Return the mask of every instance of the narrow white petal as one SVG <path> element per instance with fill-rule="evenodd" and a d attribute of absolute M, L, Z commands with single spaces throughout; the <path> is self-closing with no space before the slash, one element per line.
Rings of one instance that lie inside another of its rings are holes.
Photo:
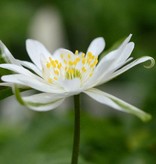
<path fill-rule="evenodd" d="M 12 55 L 8 49 L 3 43 L 4 42 L 0 41 L 0 47 L 2 51 L 2 56 L 7 63 L 12 63 L 18 65 L 20 65 L 18 62 Z"/>
<path fill-rule="evenodd" d="M 51 56 L 50 52 L 48 52 L 48 50 L 39 42 L 35 40 L 28 39 L 26 42 L 26 49 L 31 60 L 37 65 L 39 69 L 42 69 L 41 60 L 42 59 L 44 58 L 47 59 Z"/>
<path fill-rule="evenodd" d="M 144 62 L 149 61 L 152 63 L 148 66 L 144 66 L 148 68 L 149 67 L 150 68 L 154 66 L 155 62 L 155 61 L 152 57 L 146 56 L 143 57 L 139 58 L 128 64 L 115 72 L 111 75 L 109 79 L 103 79 L 103 83 L 104 82 L 108 81 L 116 77 L 130 69 L 135 66 Z"/>
<path fill-rule="evenodd" d="M 42 72 L 37 66 L 30 62 L 26 61 L 22 61 L 18 60 L 19 63 L 23 66 L 31 70 L 40 76 L 42 76 Z"/>
<path fill-rule="evenodd" d="M 18 66 L 14 64 L 0 64 L 0 68 L 2 68 L 10 70 L 17 73 L 22 73 L 20 74 L 31 76 L 32 74 L 30 71 L 22 67 L 23 66 Z"/>
<path fill-rule="evenodd" d="M 36 104 L 29 102 L 30 103 L 26 103 L 26 106 L 32 110 L 43 112 L 45 111 L 49 111 L 54 109 L 59 106 L 63 103 L 64 99 L 59 99 L 61 100 L 58 100 L 54 102 L 47 104 L 36 103 Z"/>
<path fill-rule="evenodd" d="M 0 64 L 0 68 L 2 68 L 10 70 L 14 72 L 28 76 L 27 78 L 30 79 L 34 78 L 42 82 L 44 82 L 44 80 L 40 77 L 37 75 L 33 73 L 21 66 L 18 66 L 14 64 Z"/>
<path fill-rule="evenodd" d="M 42 103 L 44 104 L 53 102 L 58 100 L 64 98 L 68 97 L 68 94 L 66 93 L 55 94 L 49 93 L 38 93 L 40 94 L 36 94 L 29 96 L 22 97 L 24 101 L 34 103 Z"/>
<path fill-rule="evenodd" d="M 132 52 L 134 48 L 134 44 L 135 43 L 131 42 L 127 44 L 120 55 L 119 54 L 118 60 L 113 64 L 119 65 L 117 66 L 115 67 L 118 68 L 123 64 L 124 64 L 127 59 L 128 59 Z"/>
<path fill-rule="evenodd" d="M 12 83 L 0 83 L 0 86 L 4 86 L 11 87 L 12 85 Z"/>
<path fill-rule="evenodd" d="M 130 40 L 132 36 L 132 34 L 128 34 L 130 35 L 122 42 L 122 44 L 118 47 L 122 49 Z"/>
<path fill-rule="evenodd" d="M 21 97 L 24 102 L 25 105 L 29 108 L 33 110 L 40 111 L 46 111 L 51 110 L 55 108 L 61 104 L 67 96 L 67 94 L 57 94 L 43 93 L 39 93 L 41 94 L 37 94 L 25 97 Z"/>
<path fill-rule="evenodd" d="M 138 117 L 144 121 L 146 121 L 150 119 L 151 117 L 150 115 L 141 110 L 134 106 L 129 104 L 118 98 L 116 98 L 116 97 L 104 92 L 94 88 L 90 89 L 86 91 L 83 92 L 85 93 L 90 96 L 90 97 L 103 104 L 105 104 L 109 106 L 114 108 L 115 109 L 125 112 L 136 115 Z"/>
<path fill-rule="evenodd" d="M 98 73 L 98 71 L 99 67 L 103 67 L 106 69 L 103 69 L 103 71 L 105 74 L 113 71 L 117 69 L 123 65 L 129 57 L 131 54 L 134 48 L 134 44 L 135 43 L 131 42 L 129 43 L 120 49 L 120 50 L 118 49 L 114 51 L 109 53 L 108 55 L 104 56 L 102 60 L 100 62 L 96 68 Z M 109 64 L 109 65 L 107 64 L 108 62 Z M 107 65 L 107 69 L 106 67 Z"/>
<path fill-rule="evenodd" d="M 38 90 L 43 92 L 54 93 L 61 93 L 65 92 L 62 88 L 58 88 L 58 86 L 56 85 L 50 85 L 36 79 L 29 79 L 29 78 L 25 76 L 25 78 L 24 76 L 21 80 L 20 78 L 21 83 L 22 81 L 24 85 L 25 83 L 25 85 Z"/>
<path fill-rule="evenodd" d="M 29 79 L 31 78 L 30 77 L 23 75 L 19 74 L 15 74 L 13 75 L 8 75 L 2 76 L 1 80 L 2 78 L 2 82 L 3 81 L 10 83 L 18 84 L 26 86 L 34 89 L 39 91 L 51 93 L 62 93 L 63 91 L 63 90 L 57 87 L 49 85 L 38 80 L 34 78 Z"/>
<path fill-rule="evenodd" d="M 105 46 L 105 42 L 103 38 L 101 37 L 97 37 L 99 38 L 94 39 L 90 44 L 88 48 L 87 52 L 93 52 L 91 53 L 95 56 L 98 56 L 103 50 Z"/>
<path fill-rule="evenodd" d="M 13 85 L 13 83 L 0 83 L 0 86 L 12 87 Z M 23 85 L 18 85 L 17 84 L 18 88 L 22 88 L 25 89 L 23 88 L 27 89 L 28 88 Z"/>
<path fill-rule="evenodd" d="M 20 81 L 18 80 L 21 78 L 23 78 L 23 75 L 15 74 L 11 75 L 5 75 L 1 77 L 1 80 L 8 83 L 17 84 L 23 85 L 24 84 Z"/>

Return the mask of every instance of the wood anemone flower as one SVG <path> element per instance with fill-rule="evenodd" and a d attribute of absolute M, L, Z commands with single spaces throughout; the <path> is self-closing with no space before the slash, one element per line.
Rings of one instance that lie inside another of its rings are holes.
<path fill-rule="evenodd" d="M 134 47 L 134 43 L 130 41 L 131 33 L 122 43 L 118 48 L 112 51 L 107 54 L 99 61 L 99 55 L 103 51 L 105 46 L 105 40 L 101 37 L 94 39 L 89 46 L 86 53 L 76 51 L 74 53 L 66 49 L 61 48 L 57 50 L 52 54 L 39 42 L 34 40 L 28 39 L 26 42 L 26 49 L 30 58 L 33 63 L 27 61 L 23 61 L 15 59 L 11 54 L 4 44 L 1 41 L 0 46 L 2 50 L 2 55 L 7 63 L 3 64 L 0 64 L 0 67 L 6 69 L 13 71 L 15 73 L 11 74 L 2 76 L 1 79 L 3 81 L 0 85 L 13 87 L 13 86 L 17 85 L 20 87 L 27 87 L 31 88 L 40 92 L 41 93 L 34 94 L 30 96 L 26 96 L 20 97 L 22 103 L 32 110 L 41 111 L 46 111 L 51 110 L 57 107 L 62 104 L 65 99 L 70 96 L 79 94 L 82 92 L 86 94 L 95 100 L 101 103 L 109 106 L 115 109 L 133 114 L 137 116 L 143 120 L 148 120 L 150 117 L 150 115 L 116 97 L 95 88 L 95 87 L 105 83 L 116 77 L 121 74 L 133 67 L 139 64 L 147 61 L 151 61 L 150 67 L 154 66 L 154 59 L 148 56 L 144 56 L 135 60 L 130 56 Z M 14 94 L 17 94 L 16 89 Z"/>

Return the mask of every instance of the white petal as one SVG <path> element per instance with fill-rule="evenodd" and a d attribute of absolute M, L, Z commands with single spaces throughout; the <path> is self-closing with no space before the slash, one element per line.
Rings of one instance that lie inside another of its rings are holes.
<path fill-rule="evenodd" d="M 0 83 L 0 86 L 3 86 L 12 87 L 12 83 Z"/>
<path fill-rule="evenodd" d="M 67 57 L 69 53 L 70 54 L 72 59 L 74 56 L 73 52 L 66 49 L 60 48 L 58 49 L 53 53 L 52 58 L 53 60 L 57 60 L 62 63 L 63 67 L 64 66 L 66 65 L 63 60 L 69 60 L 68 59 Z M 61 55 L 63 55 L 63 59 L 62 59 Z"/>
<path fill-rule="evenodd" d="M 34 103 L 44 103 L 44 104 L 53 102 L 58 100 L 64 98 L 68 97 L 68 93 L 53 94 L 51 93 L 38 93 L 40 94 L 36 94 L 29 96 L 22 97 L 24 101 Z"/>
<path fill-rule="evenodd" d="M 30 71 L 26 69 L 21 66 L 18 66 L 14 64 L 0 64 L 0 68 L 2 68 L 10 70 L 17 73 L 21 73 L 21 74 L 30 76 L 33 75 Z"/>
<path fill-rule="evenodd" d="M 81 87 L 81 80 L 78 78 L 73 78 L 75 79 L 67 80 L 63 80 L 61 81 L 60 79 L 60 83 L 62 86 L 66 91 L 67 92 L 79 93 L 81 90 L 80 91 Z"/>
<path fill-rule="evenodd" d="M 42 59 L 44 58 L 47 59 L 51 56 L 50 52 L 48 52 L 48 50 L 39 42 L 35 40 L 28 39 L 27 41 L 26 39 L 26 49 L 31 60 L 37 65 L 39 69 L 42 69 L 41 60 Z"/>
<path fill-rule="evenodd" d="M 4 86 L 9 87 L 13 87 L 14 84 L 12 83 L 0 83 L 0 86 L 3 86 L 6 87 Z M 24 89 L 28 89 L 28 87 L 26 87 L 23 85 L 18 84 L 17 87 L 20 88 Z"/>
<path fill-rule="evenodd" d="M 33 73 L 21 66 L 18 66 L 14 64 L 0 64 L 0 68 L 4 68 L 15 72 L 21 74 L 26 75 L 28 79 L 30 79 L 34 78 L 42 82 L 44 82 L 44 80 L 40 77 L 37 75 Z"/>
<path fill-rule="evenodd" d="M 59 95 L 58 97 L 57 95 L 55 99 L 54 96 L 50 96 L 50 94 L 43 93 L 39 94 L 31 95 L 33 96 L 28 96 L 23 98 L 20 93 L 20 91 L 16 85 L 13 85 L 12 90 L 13 88 L 13 93 L 14 93 L 17 100 L 21 105 L 24 105 L 33 110 L 40 111 L 48 111 L 53 109 L 59 106 L 64 100 L 63 96 L 62 94 L 59 98 Z M 52 98 L 50 102 L 50 97 Z"/>
<path fill-rule="evenodd" d="M 33 71 L 40 76 L 42 76 L 42 72 L 37 66 L 32 63 L 31 62 L 18 60 L 19 63 L 23 66 Z"/>
<path fill-rule="evenodd" d="M 134 48 L 134 44 L 135 43 L 131 42 L 126 45 L 125 44 L 125 48 L 123 47 L 124 48 L 121 53 L 122 54 L 118 54 L 118 56 L 113 60 L 108 62 L 107 60 L 107 65 L 106 62 L 104 63 L 99 63 L 99 66 L 97 66 L 95 73 L 96 74 L 98 75 L 95 75 L 100 77 L 98 78 L 96 84 L 94 85 L 101 85 L 101 84 L 106 82 L 107 81 L 112 77 L 113 72 L 121 67 L 133 59 L 134 58 L 129 58 L 128 60 L 128 58 L 132 52 Z M 101 72 L 103 73 L 99 76 L 99 73 Z M 104 68 L 107 66 L 109 67 L 106 68 Z M 108 65 L 109 64 L 111 65 L 108 66 Z M 106 65 L 106 66 L 104 67 L 104 65 Z"/>
<path fill-rule="evenodd" d="M 111 52 L 105 56 L 103 58 L 99 63 L 96 68 L 98 73 L 99 66 L 100 67 L 103 67 L 106 69 L 102 71 L 106 72 L 105 73 L 105 75 L 108 71 L 108 73 L 113 71 L 117 69 L 123 65 L 129 57 L 131 54 L 134 48 L 134 44 L 135 43 L 131 42 L 129 43 L 123 47 L 112 52 Z M 109 66 L 108 65 L 107 63 L 110 63 Z M 106 65 L 109 67 L 105 68 L 107 66 L 104 65 Z"/>
<path fill-rule="evenodd" d="M 5 75 L 1 77 L 1 80 L 8 83 L 17 84 L 23 85 L 24 84 L 20 81 L 18 80 L 21 78 L 23 78 L 23 75 L 15 74 L 11 75 Z"/>
<path fill-rule="evenodd" d="M 18 84 L 26 86 L 34 89 L 39 91 L 51 93 L 62 93 L 64 90 L 61 89 L 51 85 L 49 85 L 38 80 L 34 78 L 29 79 L 31 78 L 29 77 L 24 75 L 18 74 L 13 74 L 15 75 L 10 75 L 2 76 L 1 80 L 2 78 L 2 82 L 3 81 L 10 83 Z"/>
<path fill-rule="evenodd" d="M 105 42 L 103 38 L 101 37 L 97 37 L 99 38 L 94 39 L 90 44 L 88 48 L 87 52 L 93 52 L 91 53 L 95 56 L 98 56 L 103 50 L 105 46 Z"/>
<path fill-rule="evenodd" d="M 55 94 L 43 93 L 39 93 L 41 94 L 30 95 L 32 96 L 22 97 L 22 98 L 24 102 L 27 107 L 33 110 L 40 111 L 46 111 L 51 110 L 55 108 L 61 104 L 67 96 L 66 94 Z"/>
<path fill-rule="evenodd" d="M 143 57 L 139 58 L 128 64 L 115 72 L 111 75 L 109 79 L 103 79 L 104 81 L 105 82 L 110 80 L 116 77 L 130 69 L 135 66 L 144 62 L 149 61 L 152 63 L 148 66 L 144 66 L 148 68 L 149 67 L 150 68 L 154 66 L 155 62 L 155 61 L 152 57 L 146 56 Z"/>
<path fill-rule="evenodd" d="M 13 85 L 12 90 L 13 88 L 13 93 L 14 93 L 18 102 L 22 105 L 24 105 L 33 110 L 40 111 L 48 111 L 53 109 L 57 107 L 63 102 L 66 97 L 68 97 L 68 93 L 55 94 L 45 93 L 34 94 L 34 95 L 22 97 L 20 93 L 20 91 L 16 85 Z"/>
<path fill-rule="evenodd" d="M 134 42 L 129 42 L 125 47 L 123 51 L 120 56 L 119 61 L 118 59 L 118 63 L 122 63 L 122 64 L 128 59 L 131 54 L 133 50 L 135 45 Z"/>
<path fill-rule="evenodd" d="M 0 86 L 4 86 L 11 87 L 13 86 L 13 83 L 0 83 Z M 25 86 L 21 85 L 17 85 L 19 89 L 20 88 L 22 88 L 25 89 L 23 88 L 27 89 Z"/>
<path fill-rule="evenodd" d="M 129 40 L 131 36 L 129 36 L 129 37 L 125 39 L 121 45 L 120 45 L 118 49 L 115 50 L 110 52 L 101 59 L 94 71 L 94 73 L 92 77 L 90 79 L 86 84 L 89 88 L 100 84 L 103 83 L 104 80 L 107 80 L 114 71 L 119 68 L 123 65 L 127 63 L 127 60 L 131 53 L 134 47 L 134 43 L 132 42 L 128 43 Z"/>
<path fill-rule="evenodd" d="M 90 96 L 90 97 L 103 104 L 105 104 L 109 106 L 114 108 L 115 109 L 125 112 L 136 115 L 138 117 L 144 121 L 146 121 L 150 119 L 151 117 L 150 115 L 139 109 L 134 106 L 131 105 L 118 98 L 107 93 L 106 93 L 94 88 L 90 89 L 86 91 L 83 92 L 85 93 Z"/>
<path fill-rule="evenodd" d="M 107 72 L 111 72 L 119 68 L 123 65 L 126 64 L 124 63 L 128 61 L 127 60 L 131 54 L 134 48 L 134 44 L 135 43 L 131 42 L 126 45 L 121 49 L 120 50 L 122 51 L 119 51 L 119 48 L 118 51 L 117 49 L 118 53 L 115 57 L 114 55 L 114 61 L 112 62 L 112 66 L 111 64 L 108 71 L 107 69 Z M 106 56 L 107 58 L 107 55 Z"/>
<path fill-rule="evenodd" d="M 0 47 L 2 51 L 2 56 L 7 63 L 12 63 L 18 65 L 20 65 L 18 62 L 12 55 L 8 49 L 3 43 L 4 42 L 0 41 Z"/>
<path fill-rule="evenodd" d="M 27 107 L 33 110 L 42 112 L 45 111 L 53 110 L 54 109 L 63 103 L 64 99 L 59 99 L 61 100 L 58 100 L 49 104 L 45 104 L 37 103 L 35 104 L 30 102 L 26 104 Z"/>
<path fill-rule="evenodd" d="M 62 48 L 57 49 L 53 54 L 52 57 L 56 59 L 59 58 L 62 53 L 64 55 L 73 54 L 73 52 L 69 50 Z"/>
<path fill-rule="evenodd" d="M 128 34 L 130 35 L 122 42 L 122 44 L 118 47 L 122 49 L 130 40 L 132 36 L 132 34 Z"/>
<path fill-rule="evenodd" d="M 115 59 L 119 60 L 119 59 L 124 61 L 129 57 L 131 53 L 134 48 L 134 44 L 133 42 L 127 43 L 129 42 L 132 35 L 130 34 L 122 43 L 117 49 L 112 51 L 105 55 L 102 59 L 104 61 L 100 61 L 100 62 L 99 64 L 104 62 L 105 60 L 105 63 L 110 60 L 115 60 Z"/>

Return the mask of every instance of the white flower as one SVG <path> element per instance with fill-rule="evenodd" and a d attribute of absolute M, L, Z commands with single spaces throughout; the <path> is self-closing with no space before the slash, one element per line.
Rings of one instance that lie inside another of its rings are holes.
<path fill-rule="evenodd" d="M 33 40 L 28 39 L 26 42 L 26 48 L 29 56 L 33 63 L 25 61 L 21 61 L 14 58 L 9 51 L 1 41 L 0 45 L 2 50 L 2 55 L 8 63 L 6 64 L 0 64 L 0 67 L 15 72 L 14 74 L 6 75 L 2 76 L 1 79 L 3 81 L 0 85 L 13 87 L 11 86 L 17 85 L 21 87 L 29 87 L 38 91 L 40 91 L 40 93 L 25 97 L 21 97 L 21 101 L 29 108 L 33 110 L 40 111 L 46 111 L 51 110 L 62 104 L 65 99 L 70 96 L 78 94 L 82 92 L 86 94 L 95 100 L 103 104 L 105 104 L 115 109 L 126 112 L 131 113 L 139 117 L 143 120 L 147 120 L 151 116 L 135 107 L 117 98 L 94 87 L 105 83 L 126 71 L 138 64 L 142 63 L 146 61 L 151 61 L 151 66 L 155 65 L 154 64 L 154 59 L 150 57 L 146 56 L 140 58 L 132 61 L 131 53 L 134 47 L 134 43 L 130 41 L 131 36 L 130 34 L 116 50 L 110 52 L 106 55 L 98 62 L 98 57 L 105 47 L 105 43 L 104 39 L 100 37 L 93 40 L 90 45 L 86 53 L 76 51 L 74 53 L 66 49 L 59 49 L 55 51 L 52 55 L 47 50 L 40 42 Z"/>

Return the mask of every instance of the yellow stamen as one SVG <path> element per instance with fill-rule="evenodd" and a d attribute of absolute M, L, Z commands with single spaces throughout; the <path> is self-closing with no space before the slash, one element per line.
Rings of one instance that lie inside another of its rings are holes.
<path fill-rule="evenodd" d="M 71 54 L 68 54 L 68 58 L 70 59 L 71 58 Z"/>
<path fill-rule="evenodd" d="M 92 61 L 92 60 L 89 56 L 87 60 L 88 64 Z"/>
<path fill-rule="evenodd" d="M 84 67 L 82 67 L 82 71 L 85 72 L 86 72 L 86 68 Z"/>
<path fill-rule="evenodd" d="M 91 77 L 93 74 L 94 73 L 90 73 L 89 76 Z"/>
<path fill-rule="evenodd" d="M 43 74 L 47 75 L 52 75 L 53 73 L 54 77 L 52 79 L 51 76 L 48 77 L 50 78 L 46 78 L 47 82 L 49 83 L 53 83 L 59 79 L 59 77 L 64 75 L 66 77 L 62 77 L 69 80 L 76 78 L 83 79 L 84 75 L 86 78 L 86 73 L 88 78 L 89 78 L 93 75 L 94 71 L 94 69 L 96 66 L 98 62 L 98 57 L 94 56 L 91 51 L 86 54 L 84 53 L 79 54 L 78 49 L 77 51 L 76 49 L 74 57 L 72 53 L 64 54 L 60 54 L 60 56 L 61 60 L 54 59 L 51 57 L 50 56 L 46 64 L 46 67 L 44 67 Z M 45 72 L 48 71 L 48 73 Z"/>
<path fill-rule="evenodd" d="M 52 83 L 54 81 L 50 78 L 48 78 L 48 83 Z"/>
<path fill-rule="evenodd" d="M 82 60 L 82 64 L 85 64 L 86 60 L 84 57 Z"/>
<path fill-rule="evenodd" d="M 57 67 L 59 70 L 62 66 L 62 64 L 60 62 Z"/>
<path fill-rule="evenodd" d="M 96 57 L 95 64 L 95 66 L 98 62 L 98 59 Z"/>
<path fill-rule="evenodd" d="M 77 49 L 75 52 L 75 55 L 79 55 L 77 54 L 79 53 Z"/>
<path fill-rule="evenodd" d="M 58 78 L 56 77 L 54 77 L 54 80 L 58 80 Z"/>
<path fill-rule="evenodd" d="M 54 70 L 54 73 L 57 75 L 59 75 L 59 71 L 58 70 Z"/>
<path fill-rule="evenodd" d="M 87 52 L 89 53 L 87 54 L 90 59 L 92 56 L 93 56 L 91 52 Z"/>
<path fill-rule="evenodd" d="M 86 57 L 85 56 L 85 53 L 82 53 L 82 58 Z"/>
<path fill-rule="evenodd" d="M 73 65 L 76 66 L 77 64 L 76 60 L 75 62 L 74 60 Z"/>
<path fill-rule="evenodd" d="M 75 61 L 78 63 L 80 60 L 80 58 L 78 56 Z"/>
<path fill-rule="evenodd" d="M 73 62 L 71 61 L 69 61 L 69 65 L 72 66 L 73 64 Z"/>
<path fill-rule="evenodd" d="M 52 64 L 48 62 L 46 65 L 47 68 L 49 69 L 51 65 Z"/>
<path fill-rule="evenodd" d="M 55 63 L 58 64 L 59 63 L 58 60 L 55 60 Z"/>
<path fill-rule="evenodd" d="M 67 71 L 67 69 L 69 68 L 65 67 L 65 71 Z"/>
<path fill-rule="evenodd" d="M 55 68 L 56 66 L 56 62 L 53 60 L 50 61 L 52 66 Z"/>

